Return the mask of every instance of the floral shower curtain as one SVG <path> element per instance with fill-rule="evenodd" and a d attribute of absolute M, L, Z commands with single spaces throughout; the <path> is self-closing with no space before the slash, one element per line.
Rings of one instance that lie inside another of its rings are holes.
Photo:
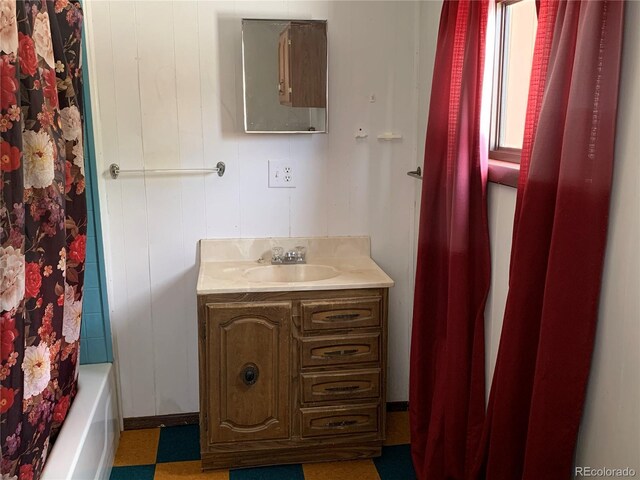
<path fill-rule="evenodd" d="M 0 468 L 2 479 L 32 480 L 39 478 L 52 441 L 65 418 L 76 392 L 87 220 L 85 191 L 81 93 L 81 54 L 82 12 L 78 2 L 69 0 L 0 0 L 0 164 L 1 170 L 0 203 L 0 287 L 1 342 L 0 359 L 0 442 L 2 453 Z"/>

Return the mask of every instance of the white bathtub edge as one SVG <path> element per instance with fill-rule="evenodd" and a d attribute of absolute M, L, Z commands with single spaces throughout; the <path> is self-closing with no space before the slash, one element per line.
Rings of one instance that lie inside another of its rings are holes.
<path fill-rule="evenodd" d="M 80 365 L 78 393 L 57 439 L 51 450 L 42 475 L 41 480 L 107 480 L 109 476 L 119 438 L 119 423 L 115 385 L 114 372 L 111 364 Z"/>

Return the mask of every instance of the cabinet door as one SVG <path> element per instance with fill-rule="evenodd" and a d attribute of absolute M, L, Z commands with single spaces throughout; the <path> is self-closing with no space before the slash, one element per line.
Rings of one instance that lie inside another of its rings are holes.
<path fill-rule="evenodd" d="M 290 72 L 290 27 L 288 27 L 280 33 L 279 38 L 278 56 L 279 68 L 279 82 L 278 86 L 279 94 L 279 102 L 283 105 L 291 106 L 291 95 Z"/>
<path fill-rule="evenodd" d="M 266 303 L 207 304 L 207 350 L 206 354 L 208 414 L 207 418 L 208 440 L 210 444 L 221 442 L 289 438 L 289 398 L 290 370 L 289 359 L 291 304 L 287 302 Z"/>
<path fill-rule="evenodd" d="M 326 24 L 322 23 L 303 22 L 292 22 L 289 31 L 289 70 L 288 81 L 291 88 L 290 101 L 292 107 L 321 108 L 326 108 L 327 50 Z"/>

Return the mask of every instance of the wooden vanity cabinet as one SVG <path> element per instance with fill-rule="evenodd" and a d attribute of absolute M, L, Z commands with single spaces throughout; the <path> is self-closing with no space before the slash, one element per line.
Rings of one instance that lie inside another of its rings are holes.
<path fill-rule="evenodd" d="M 293 21 L 280 33 L 278 48 L 279 76 L 279 100 L 280 104 L 292 107 L 325 108 L 327 95 L 326 89 L 327 71 L 327 43 L 326 22 L 310 21 Z"/>
<path fill-rule="evenodd" d="M 200 438 L 202 467 L 208 469 L 363 458 L 380 456 L 385 428 L 387 316 L 388 288 L 352 290 L 242 293 L 203 295 L 198 296 L 200 383 Z"/>

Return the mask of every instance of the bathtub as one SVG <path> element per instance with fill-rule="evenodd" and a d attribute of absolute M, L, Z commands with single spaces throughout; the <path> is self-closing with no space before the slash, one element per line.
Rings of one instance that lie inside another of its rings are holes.
<path fill-rule="evenodd" d="M 80 365 L 78 393 L 58 437 L 49 454 L 41 479 L 46 480 L 108 480 L 119 438 L 119 420 L 113 368 L 111 364 Z"/>

